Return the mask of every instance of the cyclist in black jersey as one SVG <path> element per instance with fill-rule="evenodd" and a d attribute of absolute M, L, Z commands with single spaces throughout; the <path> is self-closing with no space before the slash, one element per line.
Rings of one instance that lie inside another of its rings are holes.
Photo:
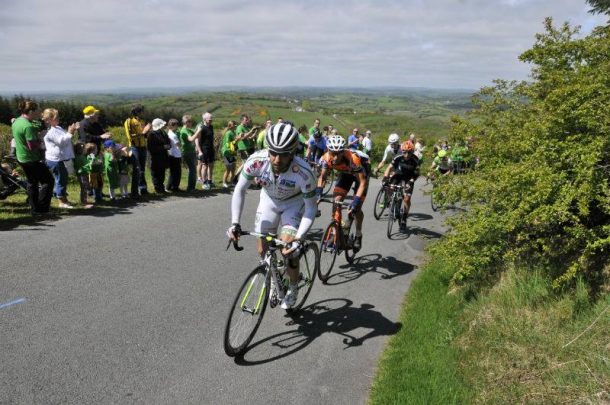
<path fill-rule="evenodd" d="M 401 146 L 402 155 L 397 155 L 392 161 L 391 165 L 386 170 L 382 182 L 383 185 L 390 184 L 402 184 L 406 186 L 403 196 L 403 202 L 405 209 L 400 220 L 400 232 L 406 232 L 406 221 L 411 205 L 411 197 L 413 190 L 415 181 L 419 175 L 419 167 L 420 161 L 414 153 L 414 145 L 409 141 L 405 141 Z"/>

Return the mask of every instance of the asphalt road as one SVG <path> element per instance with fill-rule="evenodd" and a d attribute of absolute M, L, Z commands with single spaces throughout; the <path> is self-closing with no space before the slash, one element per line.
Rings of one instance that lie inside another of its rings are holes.
<path fill-rule="evenodd" d="M 393 241 L 386 238 L 386 221 L 375 221 L 371 207 L 380 183 L 373 178 L 365 208 L 366 216 L 363 248 L 352 267 L 339 257 L 327 286 L 317 280 L 304 309 L 294 320 L 279 308 L 269 308 L 248 352 L 241 358 L 227 358 L 222 347 L 222 336 L 230 304 L 245 276 L 257 263 L 253 239 L 243 238 L 244 252 L 227 251 L 224 233 L 229 223 L 229 194 L 212 194 L 202 198 L 174 197 L 118 208 L 109 212 L 50 219 L 0 232 L 0 365 L 0 404 L 87 403 L 310 404 L 314 403 L 361 404 L 366 401 L 379 356 L 388 338 L 409 325 L 398 324 L 400 306 L 420 263 L 424 246 L 443 232 L 440 216 L 430 210 L 429 197 L 421 194 L 422 181 L 417 182 L 408 236 L 396 234 Z M 258 199 L 258 191 L 248 191 L 243 228 L 250 229 Z M 330 219 L 329 205 L 325 204 L 322 217 L 314 223 L 313 236 L 319 235 Z"/>

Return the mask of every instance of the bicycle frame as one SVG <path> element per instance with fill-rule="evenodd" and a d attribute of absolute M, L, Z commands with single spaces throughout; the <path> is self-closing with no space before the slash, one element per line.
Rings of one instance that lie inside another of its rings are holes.
<path fill-rule="evenodd" d="M 325 199 L 321 199 L 320 202 L 324 202 L 333 204 L 333 207 L 331 215 L 332 221 L 338 225 L 339 230 L 339 240 L 337 245 L 338 253 L 347 248 L 346 236 L 344 232 L 344 226 L 349 229 L 354 219 L 353 215 L 348 215 L 348 221 L 346 224 L 342 224 L 342 209 L 350 206 L 350 204 L 341 201 Z"/>
<path fill-rule="evenodd" d="M 277 250 L 289 244 L 268 234 L 242 231 L 240 235 L 247 235 L 259 237 L 265 240 L 267 244 L 267 249 L 261 262 L 265 267 L 266 278 L 270 277 L 277 293 L 277 299 L 279 303 L 284 297 L 286 292 L 285 287 L 280 281 L 284 276 L 279 272 L 277 256 Z M 245 304 L 250 294 L 252 288 L 255 283 L 253 281 L 248 288 L 244 296 L 240 305 L 244 311 L 256 314 L 260 312 L 261 307 L 264 297 L 267 292 L 262 289 L 257 300 L 255 308 L 247 308 Z M 244 249 L 237 245 L 237 241 L 233 241 L 234 248 L 239 251 Z M 232 242 L 229 241 L 228 248 Z M 272 303 L 273 308 L 276 303 Z"/>

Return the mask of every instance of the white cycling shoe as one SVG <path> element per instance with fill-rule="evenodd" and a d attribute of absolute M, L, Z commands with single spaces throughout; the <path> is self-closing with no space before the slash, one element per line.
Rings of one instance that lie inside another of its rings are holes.
<path fill-rule="evenodd" d="M 290 285 L 286 294 L 283 299 L 281 303 L 281 308 L 286 310 L 287 309 L 292 308 L 296 303 L 298 296 L 298 287 L 299 286 L 295 285 L 294 286 Z"/>

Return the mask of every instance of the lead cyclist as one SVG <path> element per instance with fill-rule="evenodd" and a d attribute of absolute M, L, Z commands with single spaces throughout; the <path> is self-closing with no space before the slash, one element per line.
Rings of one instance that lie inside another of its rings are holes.
<path fill-rule="evenodd" d="M 298 295 L 299 257 L 302 251 L 304 237 L 313 223 L 317 211 L 316 196 L 316 179 L 307 162 L 294 154 L 300 139 L 298 132 L 291 124 L 277 123 L 268 129 L 265 137 L 268 147 L 251 155 L 244 164 L 232 197 L 231 208 L 231 226 L 226 233 L 230 239 L 235 241 L 239 239 L 241 229 L 240 222 L 246 191 L 255 178 L 262 187 L 254 225 L 256 233 L 276 233 L 279 225 L 281 226 L 279 234 L 282 241 L 290 244 L 281 251 L 287 259 L 287 272 L 290 281 L 287 293 L 281 303 L 283 309 L 291 308 L 296 302 Z M 267 243 L 260 237 L 257 241 L 257 249 L 262 259 L 267 249 Z"/>

